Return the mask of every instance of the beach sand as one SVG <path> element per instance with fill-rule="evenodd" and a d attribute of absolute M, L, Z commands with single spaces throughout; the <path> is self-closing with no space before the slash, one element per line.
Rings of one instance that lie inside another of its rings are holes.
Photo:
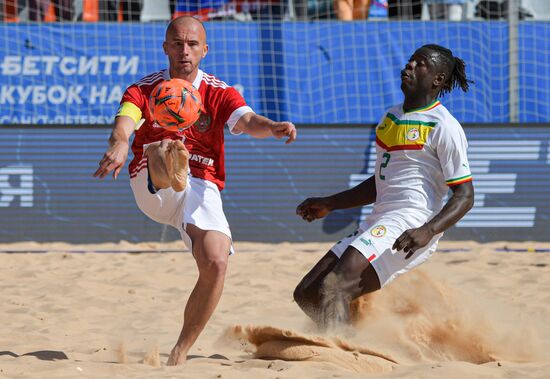
<path fill-rule="evenodd" d="M 295 285 L 332 244 L 328 243 L 275 244 L 235 243 L 237 254 L 231 257 L 222 299 L 213 317 L 191 351 L 186 366 L 168 367 L 164 364 L 180 330 L 184 305 L 196 279 L 197 271 L 192 257 L 180 243 L 106 244 L 93 245 L 45 244 L 26 242 L 0 245 L 0 373 L 0 378 L 403 378 L 550 378 L 550 253 L 497 251 L 505 247 L 519 249 L 550 249 L 550 243 L 509 243 L 441 242 L 438 251 L 427 263 L 399 278 L 381 291 L 361 299 L 354 304 L 355 326 L 320 333 L 299 309 L 291 297 Z"/>

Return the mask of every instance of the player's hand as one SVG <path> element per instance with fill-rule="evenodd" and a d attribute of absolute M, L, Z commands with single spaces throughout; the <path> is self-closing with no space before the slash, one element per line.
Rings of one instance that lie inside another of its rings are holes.
<path fill-rule="evenodd" d="M 435 234 L 428 225 L 424 225 L 418 228 L 409 229 L 402 233 L 400 237 L 399 236 L 393 245 L 392 249 L 406 253 L 405 259 L 409 259 L 417 250 L 426 246 L 431 240 Z"/>
<path fill-rule="evenodd" d="M 296 139 L 297 135 L 297 131 L 294 124 L 290 122 L 286 121 L 284 122 L 274 122 L 271 126 L 271 132 L 275 138 L 280 139 L 285 137 L 289 138 L 285 141 L 285 145 L 291 143 Z"/>
<path fill-rule="evenodd" d="M 306 221 L 310 222 L 316 219 L 322 218 L 326 216 L 332 209 L 327 198 L 322 197 L 322 198 L 313 197 L 305 200 L 297 206 L 296 210 L 296 214 L 303 218 Z"/>
<path fill-rule="evenodd" d="M 115 180 L 118 176 L 126 161 L 128 154 L 129 144 L 126 142 L 116 142 L 110 147 L 103 157 L 99 163 L 99 167 L 92 176 L 96 177 L 103 178 L 107 175 L 112 171 L 113 173 L 113 177 Z"/>

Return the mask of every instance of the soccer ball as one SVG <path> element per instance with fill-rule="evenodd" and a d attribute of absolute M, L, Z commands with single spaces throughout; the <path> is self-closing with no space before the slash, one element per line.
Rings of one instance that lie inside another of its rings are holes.
<path fill-rule="evenodd" d="M 191 83 L 182 79 L 171 79 L 160 82 L 152 91 L 149 101 L 150 112 L 153 119 L 159 126 L 167 130 L 177 132 L 181 132 L 191 126 L 198 120 L 203 108 L 202 100 L 198 90 L 193 87 Z"/>

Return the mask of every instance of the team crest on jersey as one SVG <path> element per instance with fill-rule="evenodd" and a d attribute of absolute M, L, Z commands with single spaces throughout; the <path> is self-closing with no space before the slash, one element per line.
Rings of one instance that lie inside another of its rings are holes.
<path fill-rule="evenodd" d="M 372 236 L 379 238 L 379 237 L 383 237 L 386 233 L 386 227 L 382 225 L 378 225 L 374 227 L 373 227 L 370 232 Z"/>
<path fill-rule="evenodd" d="M 203 133 L 209 130 L 210 129 L 211 121 L 211 117 L 209 114 L 205 113 L 201 113 L 200 117 L 199 118 L 195 124 L 195 126 L 199 132 Z"/>
<path fill-rule="evenodd" d="M 419 138 L 420 134 L 419 130 L 416 128 L 410 128 L 407 132 L 407 133 L 406 137 L 408 141 L 415 141 Z"/>

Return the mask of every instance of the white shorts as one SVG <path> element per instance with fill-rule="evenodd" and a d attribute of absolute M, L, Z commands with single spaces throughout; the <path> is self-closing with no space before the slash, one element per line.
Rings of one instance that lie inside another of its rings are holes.
<path fill-rule="evenodd" d="M 396 240 L 405 230 L 421 226 L 424 223 L 414 223 L 408 222 L 396 217 L 389 217 L 385 215 L 375 220 L 368 220 L 362 223 L 356 231 L 335 244 L 330 250 L 340 258 L 348 246 L 352 246 L 364 255 L 376 271 L 380 282 L 381 287 L 391 282 L 398 276 L 425 262 L 433 253 L 436 250 L 437 244 L 443 233 L 437 235 L 423 248 L 416 251 L 409 259 L 404 259 L 407 254 L 402 251 L 392 251 L 392 246 Z"/>
<path fill-rule="evenodd" d="M 147 166 L 129 181 L 138 207 L 146 216 L 159 223 L 171 225 L 179 231 L 183 240 L 188 248 L 192 250 L 191 240 L 185 231 L 186 225 L 191 224 L 201 229 L 218 231 L 232 238 L 228 222 L 223 211 L 221 195 L 216 185 L 209 181 L 193 177 L 189 175 L 187 187 L 184 191 L 177 192 L 170 188 L 157 190 L 155 193 L 151 193 L 152 187 L 149 182 Z M 231 255 L 234 248 L 231 246 Z"/>

